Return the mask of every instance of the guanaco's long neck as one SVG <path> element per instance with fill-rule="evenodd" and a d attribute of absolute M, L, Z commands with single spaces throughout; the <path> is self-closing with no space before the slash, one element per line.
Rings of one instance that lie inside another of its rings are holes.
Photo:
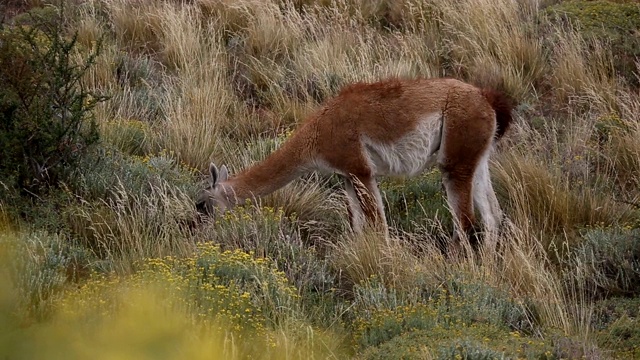
<path fill-rule="evenodd" d="M 263 196 L 271 193 L 281 188 L 310 170 L 315 156 L 315 144 L 309 126 L 305 126 L 292 135 L 281 147 L 271 154 L 263 161 L 253 165 L 227 181 L 224 185 L 230 187 L 235 195 L 236 201 L 240 202 L 250 198 Z"/>

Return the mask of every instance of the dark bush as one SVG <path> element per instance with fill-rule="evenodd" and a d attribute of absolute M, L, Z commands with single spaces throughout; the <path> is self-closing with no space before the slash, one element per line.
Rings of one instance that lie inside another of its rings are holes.
<path fill-rule="evenodd" d="M 29 18 L 29 25 L 15 25 L 25 23 L 15 21 L 13 25 L 0 25 L 0 181 L 8 188 L 18 188 L 24 193 L 38 194 L 44 189 L 64 179 L 65 171 L 71 169 L 87 148 L 98 141 L 98 133 L 92 110 L 98 102 L 105 100 L 103 96 L 98 96 L 83 86 L 82 77 L 93 64 L 100 46 L 84 56 L 76 44 L 76 36 L 66 37 L 60 12 L 52 7 L 53 11 L 29 13 L 19 16 Z"/>

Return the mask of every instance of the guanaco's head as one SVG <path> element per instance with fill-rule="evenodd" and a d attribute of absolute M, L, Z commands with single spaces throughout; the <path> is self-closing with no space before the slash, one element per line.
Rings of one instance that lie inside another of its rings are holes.
<path fill-rule="evenodd" d="M 196 205 L 198 212 L 204 215 L 216 216 L 217 214 L 225 211 L 233 206 L 233 204 L 230 200 L 227 191 L 230 190 L 223 185 L 228 179 L 228 171 L 226 166 L 223 165 L 219 170 L 212 162 L 209 167 L 210 174 L 209 185 L 198 194 Z"/>

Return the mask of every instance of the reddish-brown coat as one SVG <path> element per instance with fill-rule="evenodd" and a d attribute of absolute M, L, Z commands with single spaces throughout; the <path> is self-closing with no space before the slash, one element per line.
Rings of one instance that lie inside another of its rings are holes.
<path fill-rule="evenodd" d="M 348 177 L 355 176 L 373 192 L 377 191 L 374 178 L 375 174 L 367 157 L 363 142 L 364 136 L 378 144 L 391 144 L 413 132 L 428 115 L 439 114 L 443 120 L 438 162 L 445 178 L 445 184 L 459 196 L 453 210 L 465 231 L 474 220 L 471 192 L 474 171 L 494 140 L 502 136 L 511 122 L 511 106 L 505 96 L 492 90 L 483 90 L 469 84 L 453 79 L 428 79 L 406 80 L 392 79 L 371 84 L 359 83 L 345 87 L 335 98 L 329 100 L 305 121 L 293 135 L 276 151 L 263 161 L 245 170 L 225 183 L 228 188 L 232 188 L 237 199 L 261 196 L 276 190 L 307 171 L 323 167 Z"/>

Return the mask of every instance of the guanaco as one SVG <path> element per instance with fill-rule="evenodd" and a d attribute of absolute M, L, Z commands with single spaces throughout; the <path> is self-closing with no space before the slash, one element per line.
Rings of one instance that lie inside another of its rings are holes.
<path fill-rule="evenodd" d="M 502 137 L 512 121 L 511 101 L 503 93 L 490 89 L 483 89 L 458 80 L 446 78 L 404 80 L 392 79 L 374 83 L 358 83 L 347 86 L 335 97 L 328 100 L 316 111 L 274 152 L 264 160 L 230 178 L 226 165 L 219 169 L 211 162 L 209 186 L 199 195 L 197 206 L 202 213 L 210 214 L 231 209 L 236 204 L 274 192 L 305 173 L 316 171 L 339 174 L 343 178 L 347 195 L 350 221 L 353 230 L 360 233 L 367 224 L 388 231 L 381 194 L 376 181 L 376 176 L 414 176 L 437 164 L 441 171 L 448 203 L 455 220 L 454 238 L 459 238 L 458 232 L 468 233 L 475 223 L 474 204 L 479 209 L 486 232 L 496 233 L 502 219 L 502 212 L 491 183 L 489 171 L 489 158 L 495 143 Z"/>

